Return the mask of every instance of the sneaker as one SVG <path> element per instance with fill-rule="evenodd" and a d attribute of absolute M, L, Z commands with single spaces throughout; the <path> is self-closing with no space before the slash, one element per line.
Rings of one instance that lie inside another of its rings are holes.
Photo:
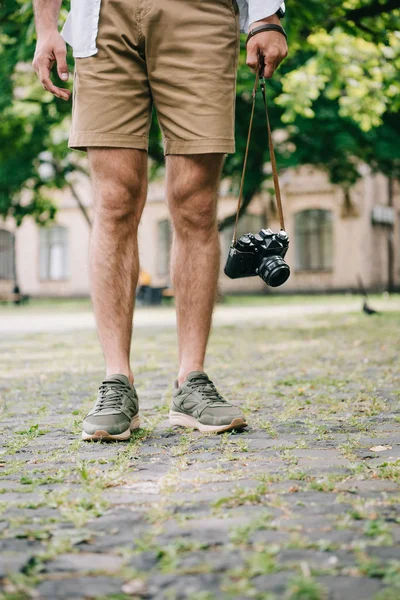
<path fill-rule="evenodd" d="M 85 418 L 83 425 L 82 440 L 129 440 L 132 430 L 139 428 L 140 424 L 139 417 L 139 403 L 137 394 L 135 389 L 130 383 L 127 377 L 121 374 L 112 375 L 104 380 L 100 386 L 98 396 L 95 405 Z"/>
<path fill-rule="evenodd" d="M 218 392 L 212 381 L 208 377 L 206 373 L 199 371 L 194 371 L 189 374 L 185 382 L 179 387 L 176 381 L 169 418 L 171 424 L 194 428 L 204 432 L 221 432 L 236 429 L 241 429 L 248 426 L 240 410 L 225 400 Z"/>

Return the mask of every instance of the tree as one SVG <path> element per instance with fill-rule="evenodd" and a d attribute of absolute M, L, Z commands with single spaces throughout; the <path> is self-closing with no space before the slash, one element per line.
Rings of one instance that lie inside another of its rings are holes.
<path fill-rule="evenodd" d="M 278 165 L 284 168 L 307 164 L 313 164 L 327 171 L 331 180 L 340 185 L 348 192 L 359 176 L 359 165 L 363 162 L 393 178 L 399 177 L 398 135 L 399 85 L 396 75 L 399 65 L 400 41 L 400 0 L 306 0 L 302 2 L 288 0 L 285 27 L 289 33 L 290 55 L 267 86 L 272 128 L 284 131 L 277 146 Z M 48 195 L 49 188 L 70 186 L 74 195 L 72 173 L 85 169 L 79 154 L 68 151 L 67 142 L 71 106 L 43 91 L 30 66 L 34 51 L 35 42 L 32 3 L 24 0 L 2 0 L 0 9 L 0 216 L 12 216 L 19 225 L 26 215 L 31 215 L 41 224 L 54 217 L 56 208 Z M 251 93 L 254 77 L 245 64 L 245 47 L 242 39 L 238 78 L 236 126 L 237 152 L 226 159 L 224 174 L 231 178 L 233 191 L 237 193 L 250 111 Z M 266 141 L 265 118 L 260 97 L 257 107 L 244 193 L 243 212 L 263 186 L 271 187 L 271 182 L 265 171 L 265 165 L 269 160 Z M 151 172 L 156 173 L 164 165 L 160 136 L 154 116 L 150 139 Z M 231 224 L 233 215 L 221 222 L 221 228 Z M 72 57 L 68 55 L 72 71 Z"/>
<path fill-rule="evenodd" d="M 0 72 L 1 78 L 0 107 L 0 215 L 4 218 L 11 216 L 19 226 L 27 215 L 32 216 L 38 223 L 43 224 L 55 217 L 56 207 L 48 194 L 48 189 L 70 187 L 87 220 L 89 220 L 82 202 L 77 195 L 69 176 L 74 171 L 85 169 L 68 151 L 67 142 L 70 106 L 61 100 L 54 98 L 42 89 L 30 65 L 35 50 L 35 36 L 32 3 L 19 0 L 5 0 L 0 6 Z M 72 62 L 70 58 L 70 66 L 72 71 Z"/>
<path fill-rule="evenodd" d="M 322 3 L 317 0 L 308 0 L 301 3 L 289 1 L 286 27 L 289 34 L 289 56 L 271 80 L 267 83 L 270 118 L 275 131 L 284 127 L 284 135 L 276 146 L 279 168 L 295 167 L 304 164 L 314 165 L 327 172 L 331 181 L 342 186 L 344 190 L 345 201 L 349 201 L 349 191 L 360 176 L 359 164 L 366 163 L 375 171 L 380 171 L 393 178 L 399 178 L 400 165 L 398 145 L 399 129 L 398 119 L 400 86 L 397 75 L 400 64 L 400 38 L 398 31 L 400 24 L 400 2 L 370 2 L 366 5 L 356 0 L 345 2 L 334 0 Z M 265 118 L 260 97 L 256 114 L 244 196 L 241 213 L 245 212 L 253 197 L 265 185 L 271 189 L 271 182 L 264 175 L 265 164 L 269 159 L 266 140 Z M 249 92 L 253 79 L 245 65 L 245 50 L 242 42 L 239 69 L 236 122 L 237 132 L 237 154 L 227 160 L 224 171 L 232 177 L 233 190 L 237 193 L 246 124 L 249 119 L 251 98 Z M 231 214 L 220 223 L 221 229 L 231 224 L 236 216 Z"/>

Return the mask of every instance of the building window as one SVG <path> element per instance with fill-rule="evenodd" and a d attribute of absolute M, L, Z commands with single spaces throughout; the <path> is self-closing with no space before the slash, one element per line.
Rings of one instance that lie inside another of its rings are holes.
<path fill-rule="evenodd" d="M 157 262 L 157 274 L 160 276 L 166 276 L 169 274 L 170 252 L 171 247 L 172 233 L 170 221 L 168 219 L 164 219 L 157 223 L 157 247 L 158 251 Z"/>
<path fill-rule="evenodd" d="M 300 212 L 295 215 L 295 238 L 296 260 L 296 269 L 299 271 L 318 271 L 331 270 L 333 265 L 332 256 L 332 212 L 327 210 L 312 209 Z"/>
<path fill-rule="evenodd" d="M 40 228 L 40 279 L 56 281 L 68 279 L 68 233 L 67 228 L 59 226 L 55 226 L 47 228 Z"/>
<path fill-rule="evenodd" d="M 15 267 L 14 244 L 14 235 L 9 231 L 0 229 L 0 279 L 11 280 L 15 280 Z"/>

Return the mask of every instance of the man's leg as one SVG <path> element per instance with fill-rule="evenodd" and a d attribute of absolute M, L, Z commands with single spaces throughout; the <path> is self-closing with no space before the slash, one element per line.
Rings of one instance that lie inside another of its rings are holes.
<path fill-rule="evenodd" d="M 171 259 L 171 277 L 175 292 L 177 315 L 180 366 L 178 377 L 180 385 L 191 371 L 203 371 L 205 354 L 211 323 L 212 314 L 215 301 L 220 264 L 220 246 L 217 225 L 217 192 L 223 160 L 223 154 L 205 154 L 201 155 L 181 156 L 173 155 L 167 156 L 167 196 L 174 229 Z"/>
<path fill-rule="evenodd" d="M 171 267 L 171 275 L 176 297 L 180 364 L 177 384 L 173 396 L 170 418 L 172 424 L 196 428 L 206 432 L 219 432 L 246 427 L 246 423 L 240 410 L 225 400 L 204 371 L 204 358 L 211 325 L 212 312 L 215 302 L 220 263 L 220 248 L 217 224 L 217 191 L 223 160 L 223 153 L 194 155 L 168 155 L 167 160 L 167 196 L 174 227 Z"/>
<path fill-rule="evenodd" d="M 88 152 L 94 192 L 95 212 L 90 247 L 90 271 L 92 291 L 92 298 L 98 333 L 105 359 L 107 377 L 113 374 L 124 374 L 133 384 L 133 376 L 130 366 L 130 350 L 134 302 L 139 268 L 137 232 L 147 193 L 147 153 L 141 150 L 125 149 L 110 149 L 90 148 Z"/>
<path fill-rule="evenodd" d="M 86 440 L 128 440 L 132 430 L 139 428 L 139 402 L 133 383 L 133 376 L 130 366 L 130 350 L 135 292 L 139 269 L 137 232 L 146 197 L 147 183 L 147 153 L 141 150 L 101 148 L 90 148 L 88 152 L 94 192 L 94 220 L 90 246 L 90 271 L 92 290 L 92 298 L 98 333 L 106 362 L 106 378 L 101 384 L 96 402 L 84 419 L 82 438 Z"/>

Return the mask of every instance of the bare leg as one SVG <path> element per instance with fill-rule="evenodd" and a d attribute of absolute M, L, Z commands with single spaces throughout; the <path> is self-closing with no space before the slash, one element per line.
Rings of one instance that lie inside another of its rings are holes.
<path fill-rule="evenodd" d="M 130 350 L 135 293 L 139 269 L 137 231 L 147 194 L 147 153 L 141 150 L 92 148 L 88 151 L 95 199 L 95 212 L 90 247 L 90 269 L 93 305 L 97 324 L 97 328 L 106 363 L 106 376 L 117 373 L 126 375 L 133 383 L 133 376 L 130 366 Z"/>
<path fill-rule="evenodd" d="M 177 313 L 180 367 L 178 377 L 179 385 L 185 380 L 189 372 L 197 370 L 203 371 L 205 355 L 211 324 L 212 315 L 216 294 L 220 263 L 220 248 L 217 224 L 217 191 L 223 160 L 223 154 L 204 154 L 200 155 L 183 156 L 171 155 L 167 157 L 167 197 L 174 228 L 171 262 L 171 277 L 175 292 Z"/>

